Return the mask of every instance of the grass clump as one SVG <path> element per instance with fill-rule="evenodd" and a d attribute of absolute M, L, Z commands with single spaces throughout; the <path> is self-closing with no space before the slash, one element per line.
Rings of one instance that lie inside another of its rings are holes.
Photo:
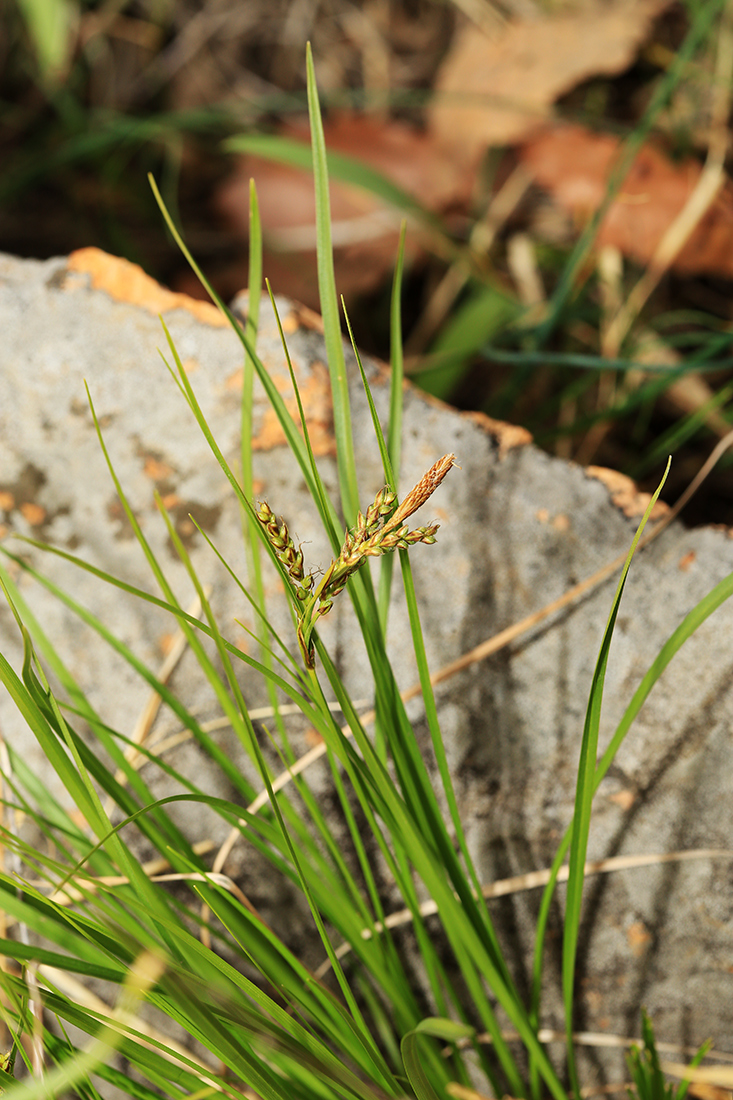
<path fill-rule="evenodd" d="M 301 436 L 256 351 L 256 316 L 243 328 L 233 321 L 245 358 L 241 478 L 231 469 L 215 441 L 170 336 L 171 373 L 241 505 L 245 531 L 251 535 L 249 596 L 260 614 L 259 657 L 247 656 L 226 637 L 184 545 L 160 502 L 163 523 L 200 599 L 201 621 L 183 608 L 137 521 L 105 451 L 118 493 L 162 596 L 156 598 L 105 573 L 101 576 L 127 594 L 164 608 L 181 629 L 256 778 L 256 784 L 217 746 L 195 714 L 105 626 L 61 591 L 56 594 L 145 679 L 221 770 L 233 796 L 214 797 L 101 719 L 28 609 L 8 570 L 0 566 L 0 579 L 24 640 L 24 663 L 19 673 L 0 656 L 0 677 L 81 817 L 66 811 L 9 746 L 7 812 L 30 818 L 42 840 L 33 844 L 8 825 L 1 836 L 19 871 L 0 874 L 0 905 L 21 934 L 0 940 L 3 1017 L 26 1075 L 5 1089 L 10 1100 L 75 1093 L 94 1100 L 110 1085 L 136 1100 L 219 1095 L 250 1100 L 434 1100 L 452 1096 L 476 1097 L 476 1079 L 498 1098 L 580 1095 L 573 1031 L 576 956 L 592 799 L 632 721 L 665 666 L 692 632 L 733 590 L 729 577 L 674 632 L 638 689 L 605 755 L 596 761 L 600 712 L 610 642 L 632 556 L 656 497 L 647 511 L 620 576 L 592 683 L 579 755 L 575 811 L 546 887 L 536 932 L 534 983 L 526 1004 L 504 953 L 468 848 L 441 735 L 410 566 L 411 547 L 435 541 L 436 524 L 410 529 L 406 521 L 430 497 L 454 464 L 453 453 L 440 457 L 400 503 L 397 486 L 402 378 L 398 311 L 400 262 L 393 297 L 394 340 L 390 424 L 385 438 L 365 382 L 386 484 L 362 514 L 331 256 L 326 162 L 313 70 L 308 66 L 318 204 L 319 276 L 334 409 L 341 499 L 331 501 L 318 471 L 303 415 Z M 332 546 L 333 559 L 320 580 L 306 573 L 302 552 L 266 502 L 254 503 L 248 405 L 257 375 L 284 430 Z M 287 942 L 287 929 L 267 922 L 223 869 L 227 844 L 243 843 L 267 865 L 268 875 L 298 895 L 328 962 L 314 973 Z M 441 797 L 436 792 L 400 695 L 385 644 L 392 561 L 400 564 Z M 558 1071 L 540 1040 L 542 969 L 549 906 L 569 848 L 563 971 L 568 1048 L 566 1073 Z M 318 632 L 317 623 L 345 588 L 350 594 L 373 678 L 376 738 L 371 737 Z M 282 699 L 296 707 L 322 740 L 340 820 L 337 831 L 289 747 Z M 226 825 L 230 837 L 211 865 L 175 822 L 176 803 L 205 806 Z M 410 916 L 421 976 L 416 980 L 391 926 L 366 840 L 368 836 Z M 244 672 L 264 680 L 272 701 L 272 741 L 283 767 L 278 776 L 262 751 L 242 685 Z M 293 645 L 282 643 L 269 624 L 260 559 L 267 556 L 281 575 L 293 615 Z M 130 749 L 157 764 L 183 792 L 158 798 L 135 767 Z M 143 868 L 126 839 L 132 825 L 168 869 Z M 425 923 L 422 894 L 429 895 L 446 939 L 440 952 Z M 254 244 L 250 300 L 259 303 L 261 263 Z M 326 699 L 329 688 L 345 718 L 342 726 Z M 506 1036 L 505 1021 L 520 1038 L 519 1054 Z M 362 564 L 379 558 L 379 583 Z M 106 996 L 87 996 L 85 983 L 98 983 Z M 257 206 L 252 195 L 253 241 L 257 242 Z M 186 1036 L 180 1043 L 171 1039 L 171 1024 Z M 170 880 L 183 884 L 186 894 L 170 892 Z M 46 667 L 61 685 L 51 691 Z"/>
<path fill-rule="evenodd" d="M 662 1070 L 651 1021 L 646 1011 L 642 1010 L 641 1016 L 643 1044 L 641 1048 L 635 1044 L 627 1056 L 627 1063 L 633 1082 L 633 1088 L 627 1090 L 630 1100 L 685 1100 L 690 1084 L 690 1080 L 682 1080 L 676 1087 L 668 1082 Z M 708 1041 L 703 1044 L 691 1062 L 691 1068 L 697 1067 L 711 1045 Z"/>

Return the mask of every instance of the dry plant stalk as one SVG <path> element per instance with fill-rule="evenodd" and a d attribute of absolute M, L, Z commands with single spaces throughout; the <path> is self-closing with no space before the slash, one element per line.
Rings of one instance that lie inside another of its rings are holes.
<path fill-rule="evenodd" d="M 718 34 L 714 77 L 711 92 L 711 122 L 706 161 L 696 185 L 682 208 L 666 230 L 647 268 L 609 325 L 604 336 L 603 355 L 613 358 L 618 355 L 623 341 L 650 296 L 715 200 L 725 180 L 725 162 L 729 147 L 730 137 L 728 121 L 731 107 L 731 89 L 733 78 L 733 9 L 729 3 L 724 7 Z"/>
<path fill-rule="evenodd" d="M 318 618 L 328 613 L 336 596 L 343 590 L 349 577 L 361 567 L 368 557 L 375 557 L 422 542 L 433 544 L 439 525 L 434 524 L 409 530 L 405 522 L 437 489 L 454 463 L 455 454 L 445 455 L 432 466 L 398 506 L 396 493 L 385 487 L 377 495 L 364 514 L 358 513 L 356 525 L 347 533 L 338 556 L 330 564 L 320 582 L 316 586 L 313 574 L 305 575 L 302 550 L 296 548 L 284 520 L 279 522 L 266 502 L 261 502 L 256 512 L 271 546 L 290 579 L 298 613 L 298 642 L 307 668 L 314 669 L 315 661 L 312 634 Z"/>

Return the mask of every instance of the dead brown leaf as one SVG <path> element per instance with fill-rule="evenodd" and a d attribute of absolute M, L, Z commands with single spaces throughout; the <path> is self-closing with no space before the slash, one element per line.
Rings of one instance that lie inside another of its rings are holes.
<path fill-rule="evenodd" d="M 621 189 L 602 222 L 596 241 L 598 246 L 611 245 L 641 265 L 649 264 L 664 233 L 682 209 L 698 181 L 702 168 L 697 160 L 691 158 L 676 164 L 648 143 L 639 152 Z M 520 151 L 520 158 L 533 174 L 537 184 L 549 193 L 557 204 L 582 224 L 597 210 L 603 200 L 609 175 L 619 153 L 620 141 L 612 135 L 594 133 L 580 126 L 554 126 L 545 128 L 526 141 Z M 686 274 L 712 274 L 728 278 L 733 277 L 733 181 L 727 178 L 709 208 L 670 265 L 672 270 Z"/>
<path fill-rule="evenodd" d="M 582 81 L 598 74 L 615 74 L 624 71 L 648 35 L 652 19 L 667 6 L 670 0 L 623 0 L 617 3 L 590 6 L 581 11 L 533 20 L 514 21 L 491 37 L 473 25 L 467 25 L 457 36 L 435 84 L 436 98 L 430 114 L 430 129 L 442 145 L 467 164 L 476 164 L 488 146 L 516 143 L 548 116 L 553 101 Z"/>
<path fill-rule="evenodd" d="M 280 290 L 308 306 L 318 307 L 318 296 L 315 275 L 315 203 L 312 173 L 244 154 L 237 161 L 233 175 L 218 189 L 214 202 L 236 236 L 246 240 L 248 234 L 250 177 L 256 181 L 263 231 L 268 251 L 265 272 Z M 470 193 L 471 178 L 439 149 L 431 135 L 422 134 L 398 121 L 383 121 L 363 115 L 343 114 L 331 117 L 324 126 L 327 148 L 359 159 L 391 180 L 432 212 L 442 212 L 455 205 L 464 205 Z M 401 215 L 364 189 L 331 180 L 330 195 L 337 284 L 346 297 L 372 290 L 394 266 Z M 284 128 L 283 133 L 307 144 L 310 140 L 306 124 Z M 413 253 L 417 246 L 411 233 Z"/>

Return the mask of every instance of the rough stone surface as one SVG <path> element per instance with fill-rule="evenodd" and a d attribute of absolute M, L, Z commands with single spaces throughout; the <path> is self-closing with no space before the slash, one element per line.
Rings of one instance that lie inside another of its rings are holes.
<path fill-rule="evenodd" d="M 167 351 L 157 312 L 161 311 L 225 457 L 236 466 L 241 372 L 240 344 L 211 308 L 161 290 L 123 264 L 86 249 L 68 258 L 39 262 L 0 257 L 0 512 L 5 548 L 20 553 L 108 625 L 145 661 L 157 668 L 173 626 L 163 615 L 61 560 L 13 541 L 14 531 L 54 543 L 133 584 L 157 591 L 123 514 L 96 438 L 83 383 L 86 379 L 118 477 L 185 607 L 193 593 L 152 501 L 155 487 L 165 499 L 202 579 L 213 586 L 213 605 L 235 640 L 249 644 L 235 617 L 253 627 L 248 606 L 187 517 L 191 511 L 235 570 L 247 573 L 236 501 L 155 348 Z M 416 546 L 412 558 L 431 667 L 435 670 L 565 591 L 628 547 L 636 524 L 614 505 L 603 481 L 535 449 L 517 430 L 458 413 L 406 389 L 401 487 L 408 490 L 439 455 L 453 450 L 460 461 L 423 512 L 442 524 L 435 547 Z M 614 590 L 610 582 L 485 662 L 472 665 L 438 689 L 440 715 L 469 838 L 483 881 L 548 866 L 569 817 L 588 688 Z M 733 891 L 730 862 L 708 859 L 623 872 L 589 880 L 580 966 L 583 993 L 579 1027 L 637 1035 L 639 1006 L 647 1005 L 660 1039 L 697 1044 L 711 1034 L 719 1048 L 733 1050 L 733 969 L 730 950 Z M 723 606 L 673 661 L 645 706 L 597 797 L 589 857 L 729 845 L 733 827 L 733 607 Z M 698 600 L 733 569 L 733 544 L 726 529 L 686 530 L 676 523 L 637 559 L 627 586 L 611 654 L 602 727 L 603 747 L 661 644 Z M 20 576 L 21 591 L 103 718 L 130 733 L 149 695 L 143 682 L 36 581 Z M 260 393 L 255 411 L 258 491 L 288 523 L 310 562 L 326 566 L 329 556 L 304 484 Z M 337 487 L 324 352 L 316 318 L 288 302 L 279 304 L 327 486 Z M 368 666 L 346 598 L 324 622 L 322 632 L 355 698 L 370 699 Z M 518 967 L 528 966 L 531 924 L 540 898 L 536 890 L 493 904 Z M 351 381 L 362 500 L 367 504 L 382 481 L 368 410 L 354 368 Z M 397 580 L 388 640 L 399 683 L 408 688 L 417 677 Z M 189 653 L 173 674 L 172 685 L 203 719 L 217 716 Z M 5 736 L 46 779 L 50 777 L 30 735 L 0 694 L 0 720 Z M 285 394 L 290 388 L 274 320 L 266 306 L 257 350 Z M 201 787 L 222 793 L 214 769 L 190 742 L 174 750 L 176 768 L 192 771 Z M 202 811 L 190 809 L 180 815 L 192 835 L 222 839 L 222 825 Z M 1 607 L 0 645 L 16 666 L 22 655 L 15 623 Z M 385 369 L 368 365 L 379 413 L 385 415 L 388 387 Z M 273 576 L 268 582 L 275 621 L 286 638 L 293 634 Z M 557 967 L 550 966 L 547 1023 L 557 1025 Z M 428 749 L 421 700 L 409 704 L 419 742 Z M 252 872 L 247 855 L 235 849 L 227 870 L 245 877 Z M 327 772 L 314 769 L 313 786 L 327 798 Z M 243 683 L 253 706 L 264 702 L 261 686 Z M 234 757 L 238 749 L 225 729 L 215 736 Z M 255 902 L 267 904 L 268 885 L 260 881 Z M 296 745 L 307 748 L 304 730 L 295 728 Z M 155 730 L 175 727 L 164 713 Z"/>

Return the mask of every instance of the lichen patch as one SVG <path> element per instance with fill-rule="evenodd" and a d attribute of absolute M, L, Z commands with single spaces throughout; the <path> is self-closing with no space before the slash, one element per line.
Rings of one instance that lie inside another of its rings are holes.
<path fill-rule="evenodd" d="M 608 490 L 613 504 L 617 507 L 629 518 L 635 518 L 643 515 L 651 498 L 651 494 L 640 491 L 633 480 L 629 477 L 617 471 L 603 467 L 590 466 L 585 469 L 586 476 L 600 480 Z M 653 520 L 661 519 L 669 513 L 669 506 L 659 499 L 655 504 L 650 517 Z"/>
<path fill-rule="evenodd" d="M 314 455 L 334 455 L 336 451 L 334 434 L 330 385 L 327 366 L 315 360 L 310 367 L 310 373 L 307 378 L 298 380 L 300 397 L 305 414 Z M 264 412 L 260 425 L 253 437 L 252 444 L 253 450 L 268 451 L 286 443 L 286 438 L 275 411 L 269 407 Z M 298 405 L 294 395 L 284 397 L 284 402 L 295 423 L 300 426 Z M 273 381 L 281 393 L 289 388 L 290 379 L 272 372 Z"/>
<path fill-rule="evenodd" d="M 203 323 L 216 327 L 226 327 L 229 323 L 212 303 L 196 300 L 185 294 L 173 292 L 162 286 L 144 272 L 140 266 L 124 259 L 112 256 L 97 248 L 87 247 L 75 251 L 68 257 L 67 272 L 88 275 L 93 289 L 104 291 L 116 300 L 140 307 L 156 315 L 178 309 L 185 309 Z"/>

